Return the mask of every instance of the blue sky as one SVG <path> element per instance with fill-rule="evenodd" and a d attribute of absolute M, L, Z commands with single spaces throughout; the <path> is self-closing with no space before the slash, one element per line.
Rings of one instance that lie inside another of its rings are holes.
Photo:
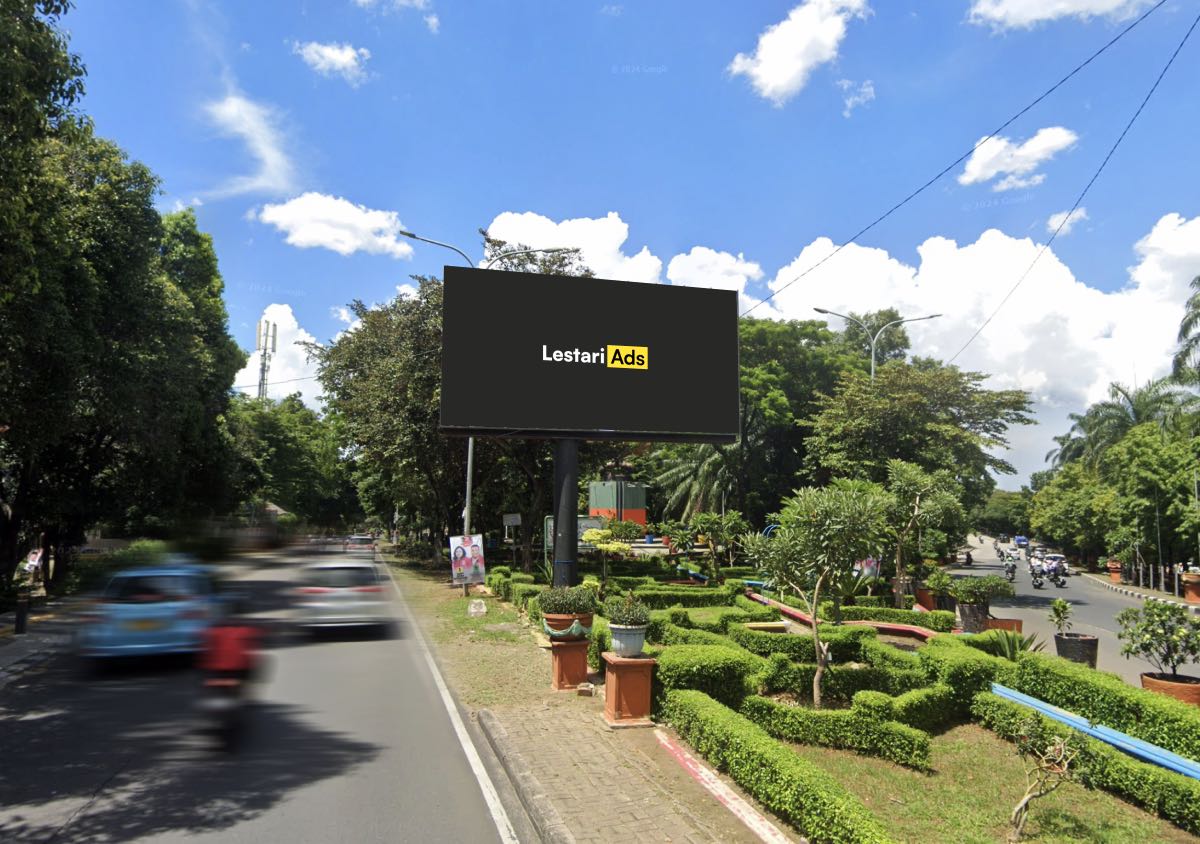
<path fill-rule="evenodd" d="M 311 402 L 317 391 L 290 340 L 312 336 L 323 342 L 348 326 L 337 310 L 351 299 L 385 302 L 415 274 L 439 274 L 452 253 L 394 236 L 399 226 L 479 252 L 478 227 L 535 245 L 579 245 L 598 274 L 646 281 L 735 287 L 747 304 L 781 286 L 951 161 L 1154 4 L 1145 0 L 888 0 L 809 0 L 787 3 L 455 3 L 448 0 L 330 0 L 326 2 L 126 2 L 81 4 L 64 22 L 88 69 L 86 108 L 99 129 L 163 177 L 163 208 L 190 203 L 218 248 L 234 335 L 253 349 L 253 326 L 269 308 L 287 348 L 272 368 L 276 395 L 299 388 Z M 1035 468 L 1068 414 L 1101 397 L 1109 380 L 1140 381 L 1165 371 L 1188 280 L 1200 273 L 1200 196 L 1194 143 L 1200 123 L 1199 35 L 1183 53 L 1073 221 L 959 362 L 994 374 L 993 385 L 1030 389 L 1042 424 L 1015 437 L 1012 455 L 1023 476 Z M 905 208 L 754 314 L 810 319 L 813 307 L 865 310 L 897 303 L 907 315 L 938 310 L 946 316 L 911 328 L 915 352 L 950 357 L 990 313 L 1049 237 L 1048 220 L 1071 206 L 1200 8 L 1191 0 L 1169 0 L 1095 63 Z"/>

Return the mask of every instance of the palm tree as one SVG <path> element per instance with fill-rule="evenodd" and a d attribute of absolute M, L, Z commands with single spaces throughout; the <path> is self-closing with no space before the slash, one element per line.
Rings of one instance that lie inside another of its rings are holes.
<path fill-rule="evenodd" d="M 733 491 L 737 476 L 737 444 L 723 445 L 702 443 L 669 447 L 659 452 L 663 467 L 654 482 L 667 493 L 668 498 L 664 508 L 665 514 L 678 513 L 684 518 L 699 512 L 720 509 L 724 495 Z"/>
<path fill-rule="evenodd" d="M 1200 275 L 1191 280 L 1190 287 L 1192 292 L 1185 304 L 1185 312 L 1180 324 L 1177 340 L 1179 344 L 1173 363 L 1173 375 L 1178 380 L 1191 383 L 1200 382 L 1200 367 L 1197 362 L 1200 358 Z"/>
<path fill-rule="evenodd" d="M 1108 400 L 1093 404 L 1083 415 L 1071 414 L 1073 426 L 1067 434 L 1054 438 L 1058 448 L 1046 455 L 1057 467 L 1081 457 L 1091 463 L 1097 462 L 1105 450 L 1119 441 L 1134 427 L 1149 422 L 1154 422 L 1164 429 L 1177 425 L 1187 414 L 1195 412 L 1200 402 L 1200 397 L 1168 378 L 1151 381 L 1140 387 L 1131 388 L 1116 382 L 1110 384 Z"/>

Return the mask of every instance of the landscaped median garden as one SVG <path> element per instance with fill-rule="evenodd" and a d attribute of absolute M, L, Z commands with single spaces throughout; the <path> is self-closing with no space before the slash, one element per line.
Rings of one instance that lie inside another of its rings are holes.
<path fill-rule="evenodd" d="M 1025 648 L 1025 640 L 1005 630 L 972 635 L 939 633 L 923 644 L 882 637 L 870 625 L 819 623 L 819 643 L 808 631 L 782 632 L 778 611 L 748 598 L 743 583 L 731 579 L 720 585 L 669 585 L 662 574 L 585 580 L 596 599 L 589 654 L 594 669 L 611 641 L 603 600 L 619 596 L 627 608 L 630 594 L 649 608 L 645 652 L 657 660 L 653 694 L 655 719 L 671 725 L 695 750 L 766 807 L 814 841 L 998 841 L 1007 837 L 1012 811 L 1026 793 L 1026 776 L 1038 754 L 1063 737 L 1071 751 L 1067 783 L 1032 804 L 1024 835 L 1030 840 L 1183 841 L 1200 832 L 1200 782 L 1144 762 L 990 693 L 994 681 L 1200 761 L 1200 709 L 1125 684 L 1120 678 Z M 547 588 L 500 568 L 492 571 L 487 585 L 537 620 L 539 592 Z M 843 620 L 863 619 L 947 627 L 939 614 L 860 604 L 840 607 Z M 821 708 L 813 706 L 818 646 L 827 653 L 819 684 Z"/>

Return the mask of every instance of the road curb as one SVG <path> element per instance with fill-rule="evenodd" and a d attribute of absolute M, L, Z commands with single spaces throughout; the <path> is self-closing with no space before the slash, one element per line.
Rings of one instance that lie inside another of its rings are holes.
<path fill-rule="evenodd" d="M 1082 576 L 1089 582 L 1120 594 L 1139 599 L 1155 601 L 1182 606 L 1194 615 L 1200 613 L 1200 605 L 1188 603 L 1161 596 L 1150 595 L 1122 585 L 1104 581 L 1088 573 Z"/>
<path fill-rule="evenodd" d="M 490 710 L 482 709 L 475 712 L 476 720 L 518 795 L 530 819 L 542 840 L 548 844 L 574 844 L 575 838 L 554 808 L 550 799 L 528 765 L 513 746 L 504 727 Z"/>

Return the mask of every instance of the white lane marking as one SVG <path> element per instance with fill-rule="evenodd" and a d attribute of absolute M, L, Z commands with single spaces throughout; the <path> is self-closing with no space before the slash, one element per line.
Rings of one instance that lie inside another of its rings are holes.
<path fill-rule="evenodd" d="M 440 696 L 464 753 L 481 789 L 484 798 L 501 841 L 505 844 L 519 844 L 519 840 L 501 802 L 498 794 L 464 725 L 453 700 L 415 619 L 396 581 L 390 566 L 384 563 L 410 628 L 436 684 Z"/>
<path fill-rule="evenodd" d="M 692 778 L 707 790 L 762 841 L 771 844 L 787 844 L 791 841 L 772 823 L 724 783 L 715 772 L 699 761 L 682 746 L 661 730 L 655 730 L 656 739 L 676 760 Z"/>

